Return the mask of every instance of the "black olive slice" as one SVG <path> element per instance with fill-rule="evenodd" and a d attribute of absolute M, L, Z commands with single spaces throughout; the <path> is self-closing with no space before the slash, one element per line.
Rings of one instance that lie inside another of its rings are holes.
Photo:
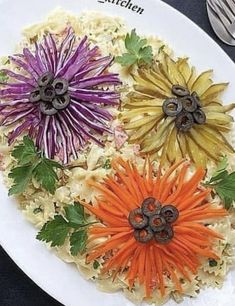
<path fill-rule="evenodd" d="M 180 85 L 173 85 L 172 88 L 172 93 L 178 97 L 183 97 L 189 95 L 190 93 L 188 89 Z"/>
<path fill-rule="evenodd" d="M 174 233 L 172 228 L 169 224 L 167 225 L 166 225 L 164 229 L 160 232 L 155 233 L 154 236 L 156 241 L 161 244 L 166 244 L 170 242 L 173 238 L 174 237 Z"/>
<path fill-rule="evenodd" d="M 164 217 L 158 214 L 155 215 L 150 217 L 149 222 L 149 224 L 153 232 L 158 232 L 162 231 L 165 227 L 166 223 L 166 221 Z"/>
<path fill-rule="evenodd" d="M 172 117 L 176 116 L 181 112 L 183 108 L 182 103 L 181 101 L 175 98 L 169 98 L 165 100 L 163 104 L 163 112 L 168 116 Z"/>
<path fill-rule="evenodd" d="M 179 212 L 177 208 L 175 206 L 171 205 L 167 205 L 163 207 L 162 208 L 160 213 L 161 215 L 165 220 L 166 222 L 171 223 L 175 222 L 178 218 L 179 216 Z"/>
<path fill-rule="evenodd" d="M 202 109 L 197 109 L 193 114 L 194 121 L 198 124 L 204 124 L 206 121 L 206 116 L 204 112 L 203 113 Z"/>
<path fill-rule="evenodd" d="M 54 115 L 58 112 L 50 103 L 42 102 L 40 104 L 40 109 L 43 114 L 48 115 Z"/>
<path fill-rule="evenodd" d="M 36 88 L 32 90 L 30 94 L 30 99 L 29 97 L 30 102 L 35 103 L 35 102 L 39 102 L 41 100 L 40 89 L 41 88 Z"/>
<path fill-rule="evenodd" d="M 150 227 L 146 227 L 148 228 L 140 229 L 141 230 L 136 229 L 134 232 L 134 236 L 137 241 L 141 243 L 145 243 L 149 242 L 152 238 L 153 240 L 154 234 Z"/>
<path fill-rule="evenodd" d="M 57 96 L 57 97 L 53 99 L 52 104 L 55 109 L 60 110 L 64 109 L 69 105 L 70 101 L 70 96 L 67 94 L 66 94 L 62 96 Z"/>
<path fill-rule="evenodd" d="M 182 98 L 181 97 L 182 106 L 183 104 L 183 109 L 188 112 L 194 112 L 197 108 L 198 106 L 196 101 L 189 95 L 187 96 L 186 96 Z"/>
<path fill-rule="evenodd" d="M 194 100 L 199 108 L 203 107 L 202 106 L 200 99 L 197 93 L 194 91 L 191 95 Z"/>
<path fill-rule="evenodd" d="M 46 86 L 52 83 L 54 78 L 54 75 L 52 73 L 48 72 L 44 73 L 41 77 L 40 76 L 38 80 L 38 84 L 41 88 L 42 87 Z"/>
<path fill-rule="evenodd" d="M 193 115 L 184 111 L 185 112 L 180 113 L 176 118 L 175 123 L 176 126 L 179 131 L 185 132 L 189 131 L 192 127 L 194 123 Z"/>
<path fill-rule="evenodd" d="M 149 197 L 144 200 L 142 204 L 142 211 L 145 216 L 149 217 L 155 215 L 159 213 L 161 209 L 161 203 L 154 198 L 153 197 Z"/>
<path fill-rule="evenodd" d="M 46 102 L 52 102 L 52 101 L 55 97 L 55 91 L 52 85 L 50 85 L 40 88 L 40 92 L 41 100 L 45 101 Z"/>
<path fill-rule="evenodd" d="M 64 95 L 68 90 L 69 85 L 68 81 L 64 79 L 58 78 L 59 79 L 55 79 L 52 84 L 55 90 L 57 96 L 58 95 Z"/>
<path fill-rule="evenodd" d="M 141 209 L 142 208 L 137 208 L 139 209 L 132 210 L 129 215 L 128 219 L 131 226 L 135 229 L 141 229 L 145 228 L 148 224 L 148 219 L 143 213 Z"/>

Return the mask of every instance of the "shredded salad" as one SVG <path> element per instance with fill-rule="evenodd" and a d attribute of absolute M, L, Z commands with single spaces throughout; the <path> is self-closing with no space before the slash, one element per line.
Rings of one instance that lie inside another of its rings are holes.
<path fill-rule="evenodd" d="M 64 262 L 75 264 L 85 278 L 94 281 L 100 290 L 110 292 L 121 290 L 132 301 L 137 304 L 143 301 L 156 305 L 162 305 L 171 298 L 180 303 L 185 296 L 196 297 L 202 289 L 208 286 L 221 288 L 228 272 L 235 265 L 235 177 L 232 116 L 231 112 L 235 107 L 235 103 L 223 105 L 222 96 L 229 83 L 213 83 L 213 70 L 198 72 L 187 57 L 176 57 L 168 45 L 156 37 L 140 35 L 137 29 L 128 29 L 124 21 L 118 17 L 110 16 L 95 12 L 85 12 L 76 16 L 60 9 L 55 11 L 43 22 L 29 27 L 23 31 L 23 38 L 13 55 L 0 58 L 0 166 L 10 196 L 14 196 L 25 217 L 39 229 L 36 239 L 46 242 Z"/>

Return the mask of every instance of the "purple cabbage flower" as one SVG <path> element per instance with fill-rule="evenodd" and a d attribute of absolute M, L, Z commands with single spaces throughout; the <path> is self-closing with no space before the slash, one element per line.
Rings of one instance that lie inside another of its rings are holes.
<path fill-rule="evenodd" d="M 17 54 L 8 58 L 20 69 L 16 71 L 5 69 L 1 71 L 16 82 L 1 83 L 0 98 L 0 117 L 2 126 L 12 126 L 13 130 L 8 136 L 9 144 L 13 143 L 17 137 L 23 134 L 27 134 L 35 141 L 36 145 L 47 157 L 52 159 L 58 155 L 66 165 L 71 155 L 76 159 L 78 155 L 77 151 L 83 147 L 89 139 L 101 145 L 101 141 L 98 136 L 106 132 L 111 132 L 108 123 L 112 118 L 111 114 L 107 111 L 107 106 L 116 106 L 119 101 L 119 94 L 115 90 L 115 86 L 121 83 L 117 74 L 106 71 L 112 62 L 113 58 L 109 56 L 102 58 L 98 47 L 90 48 L 87 37 L 76 43 L 76 37 L 72 28 L 69 28 L 62 42 L 58 45 L 51 33 L 44 37 L 42 43 L 35 43 L 35 51 L 31 52 L 28 48 L 23 48 L 23 54 Z"/>

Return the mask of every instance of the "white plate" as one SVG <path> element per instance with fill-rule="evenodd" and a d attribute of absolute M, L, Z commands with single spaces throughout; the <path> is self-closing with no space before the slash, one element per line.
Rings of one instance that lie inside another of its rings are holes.
<path fill-rule="evenodd" d="M 181 14 L 159 0 L 130 0 L 144 9 L 144 13 L 141 15 L 111 3 L 113 0 L 108 0 L 103 4 L 96 0 L 40 0 L 36 1 L 28 0 L 0 0 L 0 18 L 1 22 L 0 33 L 0 55 L 12 54 L 14 47 L 20 38 L 20 32 L 23 27 L 41 20 L 52 10 L 59 6 L 69 10 L 75 14 L 79 14 L 83 10 L 89 9 L 102 11 L 110 14 L 114 14 L 125 18 L 131 28 L 137 27 L 138 32 L 157 35 L 167 41 L 178 54 L 190 56 L 191 62 L 199 69 L 214 68 L 216 81 L 230 81 L 229 89 L 224 97 L 225 102 L 231 102 L 235 97 L 235 65 L 219 46 L 191 21 Z M 107 294 L 97 291 L 94 284 L 82 278 L 74 266 L 66 264 L 56 257 L 53 253 L 48 251 L 44 244 L 35 240 L 36 230 L 24 218 L 22 214 L 17 209 L 14 201 L 8 198 L 6 190 L 0 182 L 0 203 L 1 207 L 0 220 L 0 242 L 3 247 L 20 268 L 39 286 L 56 299 L 67 306 L 76 306 L 80 305 L 87 306 L 133 306 L 121 293 Z M 235 277 L 235 270 L 229 274 L 222 290 L 208 289 L 204 291 L 195 299 L 186 299 L 182 305 L 197 305 L 204 306 L 208 305 L 227 306 L 234 305 L 235 292 L 231 277 Z M 177 305 L 172 300 L 166 305 L 170 306 Z"/>

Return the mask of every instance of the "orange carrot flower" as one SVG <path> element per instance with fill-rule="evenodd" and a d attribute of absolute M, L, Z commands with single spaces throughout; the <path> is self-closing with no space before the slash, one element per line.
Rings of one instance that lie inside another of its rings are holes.
<path fill-rule="evenodd" d="M 109 273 L 114 275 L 125 273 L 130 289 L 137 283 L 144 285 L 146 298 L 150 298 L 154 290 L 159 290 L 164 297 L 165 291 L 165 275 L 170 278 L 179 292 L 183 291 L 179 278 L 182 276 L 190 281 L 192 274 L 196 274 L 202 257 L 218 259 L 217 255 L 213 252 L 213 244 L 215 239 L 224 239 L 221 235 L 205 226 L 205 221 L 212 218 L 224 217 L 228 213 L 222 208 L 213 208 L 212 204 L 205 201 L 211 190 L 200 186 L 200 181 L 205 177 L 205 171 L 199 167 L 190 178 L 188 172 L 191 163 L 184 160 L 175 164 L 163 175 L 159 169 L 156 176 L 151 163 L 147 161 L 141 174 L 135 165 L 118 158 L 111 164 L 116 173 L 114 177 L 108 176 L 103 183 L 89 182 L 102 193 L 97 199 L 97 206 L 83 203 L 86 208 L 100 219 L 103 225 L 96 225 L 89 229 L 90 241 L 102 237 L 107 237 L 106 241 L 93 247 L 86 260 L 90 262 L 100 257 L 106 258 L 101 273 Z M 108 251 L 111 256 L 103 257 Z"/>

